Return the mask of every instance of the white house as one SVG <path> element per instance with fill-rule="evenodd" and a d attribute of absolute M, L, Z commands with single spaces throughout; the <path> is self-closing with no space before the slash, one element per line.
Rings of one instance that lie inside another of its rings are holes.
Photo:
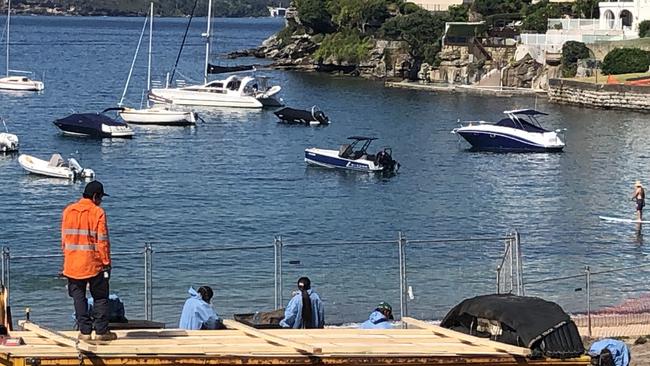
<path fill-rule="evenodd" d="M 628 0 L 626 1 L 613 1 L 599 2 L 599 11 L 600 19 L 573 19 L 569 18 L 555 19 L 548 19 L 548 31 L 544 34 L 521 34 L 521 43 L 530 46 L 549 52 L 559 52 L 566 41 L 577 41 L 587 43 L 593 43 L 599 41 L 613 41 L 638 38 L 638 29 L 639 23 L 645 20 L 650 20 L 650 0 Z"/>
<path fill-rule="evenodd" d="M 600 19 L 600 29 L 620 29 L 638 33 L 638 25 L 641 21 L 650 20 L 650 0 L 630 0 L 626 1 L 611 1 L 599 3 Z"/>

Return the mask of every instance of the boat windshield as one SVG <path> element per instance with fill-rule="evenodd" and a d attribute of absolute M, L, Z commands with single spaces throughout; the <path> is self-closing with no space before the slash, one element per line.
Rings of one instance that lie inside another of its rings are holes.
<path fill-rule="evenodd" d="M 523 130 L 529 132 L 536 132 L 540 133 L 549 132 L 543 128 L 537 119 L 532 115 L 526 115 L 528 116 L 513 114 L 508 114 L 508 118 L 504 118 L 495 125 Z M 525 118 L 528 117 L 529 119 Z"/>

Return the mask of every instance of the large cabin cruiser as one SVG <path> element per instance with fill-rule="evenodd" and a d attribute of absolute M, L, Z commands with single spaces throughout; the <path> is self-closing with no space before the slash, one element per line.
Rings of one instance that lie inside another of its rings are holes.
<path fill-rule="evenodd" d="M 163 103 L 172 103 L 178 105 L 190 105 L 207 106 L 253 108 L 261 108 L 267 106 L 280 106 L 281 102 L 275 97 L 282 87 L 276 86 L 268 87 L 265 78 L 257 78 L 249 76 L 241 77 L 237 75 L 232 75 L 223 80 L 214 80 L 202 85 L 197 85 L 174 88 L 155 88 L 150 91 L 149 95 L 149 99 L 154 102 Z"/>
<path fill-rule="evenodd" d="M 565 146 L 562 135 L 563 129 L 558 129 L 554 131 L 547 130 L 542 127 L 537 118 L 548 114 L 531 109 L 520 109 L 516 110 L 504 111 L 507 117 L 497 122 L 473 121 L 452 130 L 452 132 L 461 136 L 472 145 L 473 149 L 477 150 L 503 152 L 560 152 Z"/>

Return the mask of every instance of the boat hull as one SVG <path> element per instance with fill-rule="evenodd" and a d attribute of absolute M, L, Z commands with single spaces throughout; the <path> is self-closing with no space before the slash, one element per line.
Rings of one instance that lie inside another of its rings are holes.
<path fill-rule="evenodd" d="M 529 136 L 518 135 L 502 131 L 490 131 L 467 129 L 460 129 L 455 132 L 463 137 L 471 145 L 473 150 L 500 152 L 561 152 L 565 146 L 558 138 L 555 144 L 547 144 L 541 141 L 543 134 L 539 133 L 534 134 L 529 132 Z"/>
<path fill-rule="evenodd" d="M 19 141 L 17 136 L 13 134 L 5 133 L 0 133 L 0 152 L 14 152 L 18 151 L 19 147 Z"/>
<path fill-rule="evenodd" d="M 368 172 L 379 172 L 383 171 L 383 167 L 374 165 L 374 162 L 368 160 L 362 159 L 351 160 L 338 157 L 338 151 L 312 148 L 305 150 L 305 162 L 310 165 L 323 167 L 357 171 Z"/>
<path fill-rule="evenodd" d="M 24 80 L 26 78 L 18 77 L 7 77 L 3 78 L 0 78 L 0 89 L 4 90 L 25 91 L 42 91 L 44 88 L 44 83 L 40 81 L 36 81 L 28 79 Z"/>
<path fill-rule="evenodd" d="M 252 96 L 230 95 L 229 94 L 213 93 L 206 91 L 187 90 L 180 88 L 163 88 L 159 89 L 152 89 L 148 98 L 154 102 L 162 102 L 166 103 L 170 102 L 177 105 L 199 106 L 220 107 L 226 107 L 245 108 L 258 109 L 264 106 L 263 102 Z"/>
<path fill-rule="evenodd" d="M 64 135 L 81 137 L 104 138 L 133 138 L 134 132 L 130 128 L 126 129 L 113 129 L 112 126 L 103 126 L 101 130 L 83 126 L 75 125 L 73 126 L 59 123 L 55 121 L 54 123 L 61 131 Z"/>
<path fill-rule="evenodd" d="M 173 125 L 184 126 L 196 124 L 196 117 L 193 112 L 179 111 L 173 111 L 162 109 L 157 109 L 125 109 L 124 111 L 118 112 L 121 118 L 128 123 L 151 125 Z"/>

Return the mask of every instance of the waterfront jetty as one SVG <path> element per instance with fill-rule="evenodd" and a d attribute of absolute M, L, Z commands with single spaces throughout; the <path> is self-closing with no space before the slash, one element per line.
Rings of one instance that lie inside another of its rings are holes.
<path fill-rule="evenodd" d="M 20 337 L 24 344 L 16 346 L 0 346 L 0 364 L 10 366 L 41 365 L 167 365 L 171 364 L 190 365 L 255 365 L 262 364 L 285 365 L 422 365 L 561 365 L 568 366 L 589 364 L 589 356 L 572 359 L 531 359 L 530 350 L 468 335 L 407 317 L 402 320 L 410 329 L 371 330 L 340 328 L 293 330 L 282 329 L 272 330 L 259 330 L 232 320 L 225 320 L 226 330 L 208 331 L 190 331 L 174 329 L 144 330 L 117 330 L 118 339 L 109 343 L 95 344 L 76 340 L 77 332 L 59 332 L 46 329 L 28 321 L 19 322 L 24 330 L 10 332 L 11 337 Z"/>

